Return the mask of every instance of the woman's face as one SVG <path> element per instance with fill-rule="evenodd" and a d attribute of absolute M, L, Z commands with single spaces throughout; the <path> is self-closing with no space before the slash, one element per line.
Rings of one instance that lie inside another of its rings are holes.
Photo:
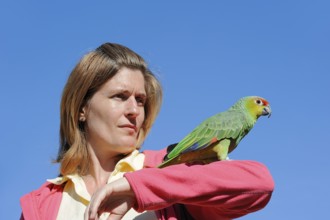
<path fill-rule="evenodd" d="M 127 68 L 121 68 L 119 72 L 105 83 L 92 97 L 88 103 L 83 109 L 81 115 L 86 117 L 86 130 L 88 143 L 92 148 L 100 153 L 110 152 L 116 154 L 128 153 L 136 148 L 138 134 L 145 118 L 145 114 L 144 107 L 146 100 L 145 82 L 141 71 Z"/>

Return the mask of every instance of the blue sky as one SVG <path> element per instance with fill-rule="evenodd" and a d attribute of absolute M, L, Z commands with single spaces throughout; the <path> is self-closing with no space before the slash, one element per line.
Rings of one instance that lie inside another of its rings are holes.
<path fill-rule="evenodd" d="M 1 102 L 0 113 L 2 117 L 0 130 L 2 155 L 0 165 L 2 169 L 0 219 L 18 219 L 20 214 L 19 197 L 38 187 L 47 179 L 57 176 L 58 166 L 50 163 L 56 156 L 58 147 L 59 105 L 62 89 L 71 70 L 82 55 L 105 42 L 114 42 L 126 45 L 143 56 L 162 82 L 164 89 L 164 100 L 161 112 L 142 149 L 160 149 L 181 139 L 204 119 L 231 106 L 240 97 L 251 95 L 263 96 L 271 103 L 273 114 L 271 118 L 261 118 L 250 133 L 230 156 L 234 159 L 259 161 L 267 165 L 273 176 L 276 186 L 272 199 L 265 209 L 241 218 L 246 220 L 263 219 L 271 220 L 284 219 L 324 219 L 329 215 L 330 199 L 330 146 L 326 139 L 329 134 L 330 84 L 330 24 L 329 1 L 322 0 L 306 1 L 291 0 L 285 1 L 173 1 L 99 1 L 95 3 L 84 1 L 66 1 L 46 2 L 32 1 L 1 1 L 0 22 L 1 31 L 0 58 L 1 78 L 0 82 Z"/>

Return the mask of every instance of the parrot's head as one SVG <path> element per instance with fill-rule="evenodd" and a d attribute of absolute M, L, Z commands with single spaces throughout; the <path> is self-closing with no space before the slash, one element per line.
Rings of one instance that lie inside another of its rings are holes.
<path fill-rule="evenodd" d="M 252 116 L 256 118 L 254 119 L 257 119 L 261 116 L 266 116 L 270 117 L 271 115 L 271 108 L 268 101 L 265 99 L 261 97 L 257 96 L 251 96 L 243 98 L 243 102 L 247 110 L 250 114 Z"/>

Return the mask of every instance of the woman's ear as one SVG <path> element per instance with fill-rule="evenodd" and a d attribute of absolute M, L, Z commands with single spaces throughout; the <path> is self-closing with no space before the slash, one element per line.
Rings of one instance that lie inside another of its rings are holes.
<path fill-rule="evenodd" d="M 80 112 L 79 115 L 79 121 L 81 122 L 85 122 L 86 120 L 86 107 L 83 107 Z"/>

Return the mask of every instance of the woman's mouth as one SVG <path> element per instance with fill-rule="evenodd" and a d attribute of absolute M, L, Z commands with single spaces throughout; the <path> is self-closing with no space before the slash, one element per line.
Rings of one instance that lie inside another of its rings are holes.
<path fill-rule="evenodd" d="M 135 132 L 136 133 L 138 129 L 137 128 L 135 125 L 131 124 L 123 124 L 125 125 L 121 125 L 118 127 L 126 129 L 132 132 Z"/>

